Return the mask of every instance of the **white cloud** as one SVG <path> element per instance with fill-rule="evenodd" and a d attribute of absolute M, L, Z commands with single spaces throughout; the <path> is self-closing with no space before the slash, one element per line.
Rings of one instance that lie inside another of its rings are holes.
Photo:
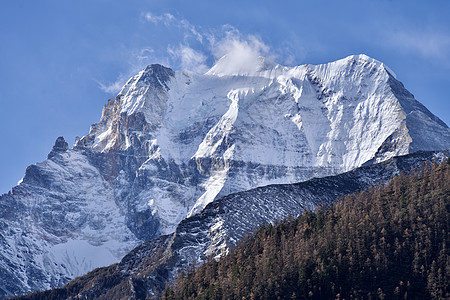
<path fill-rule="evenodd" d="M 169 54 L 175 58 L 180 60 L 181 69 L 193 71 L 198 73 L 202 73 L 206 72 L 209 68 L 206 64 L 207 56 L 198 51 L 197 51 L 186 45 L 181 45 L 177 48 L 173 48 L 169 46 L 168 49 Z"/>
<path fill-rule="evenodd" d="M 152 56 L 155 51 L 151 48 L 141 48 L 143 49 L 139 49 L 137 53 L 135 55 L 139 61 L 142 61 L 149 60 Z"/>
<path fill-rule="evenodd" d="M 157 59 L 154 48 L 148 47 L 144 47 L 136 49 L 124 49 L 121 56 L 127 63 L 127 68 L 120 74 L 117 77 L 113 82 L 106 82 L 95 79 L 93 79 L 98 85 L 101 90 L 106 93 L 114 95 L 118 93 L 129 78 L 136 74 L 140 71 L 146 66 L 152 63 L 168 64 L 168 60 Z"/>
<path fill-rule="evenodd" d="M 185 19 L 178 19 L 170 13 L 165 13 L 161 15 L 155 15 L 149 12 L 148 12 L 143 15 L 145 20 L 154 24 L 158 24 L 162 23 L 166 26 L 172 26 L 186 30 L 186 34 L 188 34 L 194 36 L 201 44 L 203 41 L 203 35 L 199 33 L 195 26 Z M 185 40 L 188 36 L 186 35 Z"/>
<path fill-rule="evenodd" d="M 274 53 L 282 58 L 282 62 L 286 62 L 286 57 L 291 57 L 293 52 L 288 53 L 284 48 L 271 49 L 258 37 L 254 35 L 245 35 L 231 25 L 223 25 L 222 27 L 205 29 L 194 25 L 185 19 L 176 17 L 171 13 L 155 14 L 148 12 L 141 14 L 141 21 L 156 26 L 163 26 L 167 28 L 152 28 L 161 34 L 168 32 L 169 39 L 164 40 L 166 44 L 155 44 L 143 45 L 133 48 L 124 47 L 122 55 L 129 67 L 121 73 L 114 82 L 108 82 L 95 80 L 102 91 L 109 94 L 116 94 L 130 77 L 136 74 L 146 66 L 150 64 L 159 63 L 175 70 L 180 69 L 187 70 L 203 74 L 208 71 L 213 63 L 226 55 L 226 59 L 220 61 L 222 72 L 234 74 L 252 73 L 262 66 L 261 57 L 269 58 L 264 62 L 276 61 Z"/>
<path fill-rule="evenodd" d="M 176 32 L 181 35 L 181 44 L 178 40 L 176 44 L 168 44 L 166 48 L 172 59 L 170 66 L 175 68 L 180 67 L 184 69 L 189 69 L 199 72 L 207 69 L 207 62 L 211 63 L 225 55 L 228 57 L 227 63 L 231 70 L 241 66 L 244 70 L 252 65 L 254 66 L 258 64 L 258 57 L 265 57 L 269 61 L 277 61 L 290 65 L 295 63 L 298 55 L 303 57 L 306 56 L 305 49 L 296 45 L 285 43 L 274 49 L 270 49 L 260 38 L 254 35 L 244 35 L 238 29 L 233 26 L 228 24 L 224 25 L 219 28 L 210 28 L 206 29 L 193 25 L 187 20 L 182 18 L 178 18 L 169 13 L 159 14 L 159 15 L 149 12 L 142 14 L 144 21 L 154 24 L 166 26 L 171 33 Z M 164 54 L 160 53 L 159 57 L 164 57 Z"/>
<path fill-rule="evenodd" d="M 128 79 L 150 64 L 159 63 L 175 70 L 180 69 L 187 70 L 203 74 L 209 70 L 214 62 L 219 60 L 222 56 L 226 55 L 227 59 L 221 61 L 222 71 L 241 74 L 253 72 L 261 63 L 261 56 L 270 59 L 267 61 L 275 61 L 273 53 L 277 53 L 277 57 L 282 57 L 286 63 L 287 52 L 281 48 L 272 50 L 258 37 L 254 35 L 245 35 L 231 25 L 224 25 L 219 28 L 210 28 L 206 29 L 192 24 L 185 19 L 176 17 L 170 13 L 158 14 L 147 12 L 141 15 L 141 21 L 152 25 L 154 33 L 161 35 L 167 34 L 168 39 L 162 39 L 156 44 L 142 44 L 131 47 L 124 45 L 121 55 L 121 63 L 127 65 L 115 81 L 110 82 L 103 80 L 94 80 L 102 91 L 109 94 L 117 94 Z M 144 42 L 149 40 L 142 37 Z"/>
<path fill-rule="evenodd" d="M 234 34 L 228 34 L 225 38 L 214 44 L 212 46 L 213 55 L 217 58 L 227 55 L 231 56 L 239 60 L 241 56 L 246 57 L 258 56 L 262 56 L 267 55 L 269 51 L 269 47 L 266 45 L 259 39 L 255 36 L 251 35 L 246 39 Z"/>
<path fill-rule="evenodd" d="M 217 41 L 217 38 L 213 36 L 208 39 L 211 44 L 211 51 L 215 58 L 219 60 L 217 64 L 212 71 L 212 73 L 226 75 L 250 74 L 260 70 L 268 63 L 270 63 L 274 58 L 270 53 L 270 48 L 259 38 L 253 35 L 249 35 L 244 38 L 237 29 L 230 27 L 225 33 L 225 37 Z"/>
<path fill-rule="evenodd" d="M 146 21 L 151 22 L 156 24 L 158 23 L 162 23 L 167 26 L 168 25 L 176 20 L 176 19 L 172 14 L 168 13 L 167 13 L 160 15 L 154 15 L 149 12 L 148 12 L 144 14 L 144 17 Z"/>
<path fill-rule="evenodd" d="M 127 78 L 124 76 L 119 76 L 119 78 L 115 81 L 111 83 L 106 83 L 106 84 L 94 79 L 94 81 L 96 81 L 100 89 L 104 92 L 108 94 L 116 94 L 120 91 L 122 87 L 126 82 L 128 78 Z"/>
<path fill-rule="evenodd" d="M 221 61 L 221 67 L 227 69 L 222 71 L 240 70 L 247 73 L 259 65 L 261 55 L 268 58 L 270 49 L 261 39 L 253 35 L 244 36 L 234 27 L 230 25 L 224 25 L 219 29 L 210 29 L 206 31 L 198 28 L 185 19 L 178 19 L 170 14 L 155 15 L 147 12 L 144 16 L 146 21 L 156 24 L 162 24 L 173 29 L 181 29 L 184 40 L 176 46 L 169 44 L 166 49 L 172 60 L 171 67 L 177 66 L 183 69 L 189 70 L 200 73 L 206 72 L 209 68 L 207 62 L 217 60 L 226 55 L 227 59 Z M 189 39 L 192 36 L 195 40 Z"/>
<path fill-rule="evenodd" d="M 394 46 L 398 49 L 418 54 L 422 56 L 448 61 L 450 58 L 450 36 L 432 31 L 391 31 L 388 34 L 388 45 Z"/>

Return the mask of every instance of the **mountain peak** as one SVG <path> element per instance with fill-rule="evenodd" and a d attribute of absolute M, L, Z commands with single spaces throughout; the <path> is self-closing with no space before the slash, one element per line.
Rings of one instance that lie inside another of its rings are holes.
<path fill-rule="evenodd" d="M 374 61 L 378 62 L 378 61 L 372 58 L 365 54 L 354 54 L 356 55 L 351 55 L 346 58 L 347 59 L 359 60 L 370 61 Z"/>
<path fill-rule="evenodd" d="M 150 86 L 154 88 L 161 88 L 168 89 L 167 84 L 171 77 L 175 76 L 175 72 L 171 69 L 166 67 L 159 64 L 151 64 L 146 67 L 136 75 L 134 76 L 127 82 L 119 93 L 119 95 L 125 95 L 129 91 L 131 87 L 135 88 L 137 86 Z"/>
<path fill-rule="evenodd" d="M 173 76 L 174 72 L 174 71 L 169 68 L 164 66 L 160 64 L 152 64 L 147 66 L 141 71 L 142 75 L 149 76 L 153 75 L 158 76 L 166 77 L 171 76 Z"/>
<path fill-rule="evenodd" d="M 64 152 L 68 150 L 68 144 L 65 140 L 64 137 L 61 136 L 56 139 L 54 146 L 53 146 L 51 151 L 48 155 L 48 159 L 49 159 L 54 156 L 58 153 Z"/>
<path fill-rule="evenodd" d="M 351 55 L 347 57 L 337 61 L 334 63 L 343 63 L 347 64 L 357 62 L 355 63 L 364 64 L 373 64 L 382 68 L 395 78 L 397 78 L 396 74 L 387 66 L 384 63 L 377 60 L 365 54 L 357 54 L 355 55 Z"/>

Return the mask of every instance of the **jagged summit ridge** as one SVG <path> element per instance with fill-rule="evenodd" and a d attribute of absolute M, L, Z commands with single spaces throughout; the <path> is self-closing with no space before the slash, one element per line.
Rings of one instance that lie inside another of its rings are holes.
<path fill-rule="evenodd" d="M 434 116 L 409 93 L 385 65 L 366 56 L 358 55 L 327 64 L 284 67 L 257 57 L 257 65 L 242 72 L 196 74 L 185 71 L 174 71 L 160 65 L 151 65 L 129 80 L 115 98 L 110 99 L 103 109 L 100 121 L 92 126 L 88 134 L 77 140 L 71 150 L 59 137 L 47 161 L 28 167 L 22 182 L 11 193 L 0 198 L 2 238 L 0 250 L 2 278 L 13 278 L 3 290 L 6 295 L 58 285 L 93 268 L 116 261 L 138 244 L 163 234 L 171 233 L 180 221 L 199 212 L 213 200 L 229 194 L 271 184 L 299 182 L 311 178 L 341 173 L 371 162 L 376 162 L 418 150 L 450 149 L 450 131 L 444 123 Z M 227 57 L 216 65 L 227 71 Z M 80 245 L 89 251 L 79 252 Z"/>

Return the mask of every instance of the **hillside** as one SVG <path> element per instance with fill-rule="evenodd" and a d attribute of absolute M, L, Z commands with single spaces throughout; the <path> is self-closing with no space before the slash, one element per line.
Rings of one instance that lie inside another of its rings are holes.
<path fill-rule="evenodd" d="M 449 259 L 450 165 L 449 161 L 429 167 L 424 167 L 408 176 L 402 174 L 394 178 L 389 184 L 358 193 L 349 195 L 330 207 L 306 212 L 296 219 L 291 218 L 274 224 L 260 227 L 252 236 L 247 238 L 231 253 L 218 261 L 211 260 L 194 272 L 190 272 L 164 291 L 162 299 L 446 299 L 450 298 L 449 279 Z"/>

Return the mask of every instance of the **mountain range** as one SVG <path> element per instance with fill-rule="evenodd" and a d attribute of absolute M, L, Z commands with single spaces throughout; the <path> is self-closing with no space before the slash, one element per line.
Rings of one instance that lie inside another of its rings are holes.
<path fill-rule="evenodd" d="M 178 267 L 202 258 L 206 254 L 221 256 L 234 243 L 260 222 L 269 222 L 334 199 L 338 194 L 366 187 L 372 182 L 390 177 L 396 169 L 383 169 L 384 176 L 366 177 L 365 184 L 349 185 L 341 181 L 323 191 L 319 188 L 291 201 L 290 190 L 301 194 L 296 185 L 272 186 L 276 184 L 291 184 L 319 177 L 337 175 L 365 165 L 377 165 L 393 157 L 421 151 L 450 149 L 450 129 L 438 118 L 432 114 L 408 92 L 390 69 L 381 62 L 363 55 L 354 55 L 328 64 L 285 67 L 259 56 L 252 65 L 235 65 L 225 55 L 205 74 L 173 70 L 160 65 L 150 65 L 129 80 L 115 98 L 110 99 L 104 108 L 99 122 L 92 125 L 88 134 L 76 140 L 72 148 L 61 136 L 57 140 L 46 160 L 28 167 L 21 182 L 8 193 L 0 196 L 0 296 L 9 296 L 59 286 L 95 268 L 112 264 L 146 249 L 141 256 L 146 258 L 152 247 L 169 250 L 177 239 L 176 259 L 169 268 L 157 270 L 164 273 L 161 282 L 174 277 Z M 257 203 L 264 195 L 276 202 L 269 205 Z M 127 270 L 136 270 L 141 262 L 133 258 L 137 265 L 126 265 Z M 220 210 L 207 219 L 200 219 L 215 209 Z M 150 280 L 145 285 L 162 286 Z M 196 238 L 195 221 L 200 229 Z M 131 249 L 144 244 L 123 258 Z"/>

